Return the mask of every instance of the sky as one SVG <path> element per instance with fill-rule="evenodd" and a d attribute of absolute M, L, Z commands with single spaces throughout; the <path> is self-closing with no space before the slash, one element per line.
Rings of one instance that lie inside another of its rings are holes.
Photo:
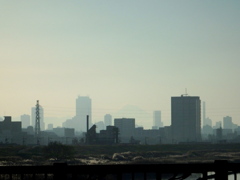
<path fill-rule="evenodd" d="M 191 96 L 199 96 L 201 100 L 206 102 L 206 114 L 213 122 L 220 121 L 227 115 L 232 117 L 234 123 L 240 124 L 240 85 L 239 81 L 240 55 L 240 1 L 236 0 L 225 1 L 221 0 L 185 1 L 165 1 L 153 0 L 149 1 L 141 0 L 102 1 L 94 0 L 87 1 L 79 0 L 40 0 L 34 1 L 20 0 L 0 0 L 0 112 L 0 116 L 7 116 L 18 117 L 23 114 L 31 114 L 31 107 L 35 106 L 37 99 L 43 107 L 45 117 L 55 117 L 54 121 L 50 118 L 48 123 L 59 125 L 67 118 L 75 116 L 75 101 L 78 96 L 88 96 L 92 99 L 93 123 L 102 120 L 105 114 L 114 114 L 127 106 L 136 107 L 151 115 L 147 119 L 139 113 L 136 122 L 149 129 L 152 125 L 151 114 L 155 110 L 161 110 L 163 125 L 171 125 L 171 97 L 187 93 Z"/>

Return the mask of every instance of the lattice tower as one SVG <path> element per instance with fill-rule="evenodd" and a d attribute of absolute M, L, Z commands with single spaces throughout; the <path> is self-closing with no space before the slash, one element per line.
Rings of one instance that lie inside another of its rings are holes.
<path fill-rule="evenodd" d="M 35 127 L 35 136 L 38 137 L 40 136 L 40 109 L 39 100 L 37 100 L 36 108 L 36 112 Z"/>

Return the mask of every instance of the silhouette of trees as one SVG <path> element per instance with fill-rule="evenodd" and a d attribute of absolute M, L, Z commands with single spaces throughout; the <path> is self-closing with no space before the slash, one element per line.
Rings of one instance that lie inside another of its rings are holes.
<path fill-rule="evenodd" d="M 64 145 L 59 142 L 50 142 L 48 145 L 48 146 L 43 147 L 43 155 L 47 158 L 51 158 L 62 159 L 69 158 L 73 157 L 74 153 L 74 148 L 73 146 L 65 145 Z"/>

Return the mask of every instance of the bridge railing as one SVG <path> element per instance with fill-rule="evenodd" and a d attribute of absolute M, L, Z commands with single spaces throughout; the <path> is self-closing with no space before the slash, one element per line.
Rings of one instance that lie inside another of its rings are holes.
<path fill-rule="evenodd" d="M 74 180 L 83 179 L 92 179 L 96 180 L 113 179 L 119 180 L 128 179 L 138 179 L 137 175 L 141 174 L 141 179 L 147 180 L 148 179 L 154 179 L 158 180 L 165 179 L 164 175 L 167 174 L 172 176 L 167 178 L 170 180 L 179 179 L 185 179 L 195 173 L 202 175 L 197 179 L 200 180 L 214 179 L 219 180 L 228 180 L 229 174 L 231 174 L 237 180 L 237 173 L 240 173 L 240 163 L 229 163 L 226 161 L 216 161 L 213 163 L 175 164 L 127 164 L 105 165 L 68 165 L 65 163 L 56 163 L 51 166 L 0 166 L 0 179 L 7 179 L 11 180 L 20 179 L 22 180 L 27 179 L 58 179 L 70 179 Z M 213 172 L 213 175 L 209 175 L 210 172 Z M 124 175 L 128 174 L 128 178 Z"/>

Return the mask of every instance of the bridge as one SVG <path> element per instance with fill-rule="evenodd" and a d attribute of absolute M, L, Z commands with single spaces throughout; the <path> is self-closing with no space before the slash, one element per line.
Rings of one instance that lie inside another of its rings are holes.
<path fill-rule="evenodd" d="M 209 179 L 222 180 L 228 180 L 229 175 L 233 176 L 235 180 L 237 180 L 237 173 L 240 173 L 240 163 L 231 163 L 227 161 L 223 160 L 218 160 L 213 163 L 204 163 L 182 164 L 127 164 L 105 165 L 69 165 L 65 163 L 56 163 L 51 166 L 50 165 L 42 166 L 0 166 L 0 179 L 6 179 L 13 180 L 18 179 L 22 180 L 29 179 L 36 179 L 34 180 L 42 179 L 51 180 L 49 179 L 57 180 L 61 179 L 63 180 L 67 179 L 76 180 L 80 179 L 87 180 L 123 180 L 128 179 L 135 180 L 139 179 L 148 180 L 152 180 L 154 179 L 159 180 L 166 179 L 166 175 L 166 174 L 171 175 L 167 179 L 172 180 L 176 179 L 181 180 L 185 179 L 191 176 L 191 174 L 195 173 L 199 174 L 198 180 L 205 180 Z"/>

